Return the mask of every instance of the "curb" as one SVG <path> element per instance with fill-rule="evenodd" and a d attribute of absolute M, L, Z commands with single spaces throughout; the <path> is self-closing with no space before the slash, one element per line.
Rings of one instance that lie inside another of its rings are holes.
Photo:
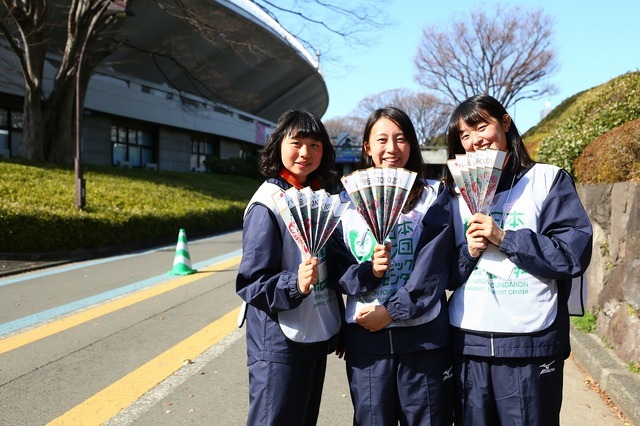
<path fill-rule="evenodd" d="M 140 243 L 92 249 L 39 253 L 8 253 L 0 252 L 0 278 L 41 269 L 69 263 L 128 253 L 164 246 L 160 241 L 152 243 Z"/>
<path fill-rule="evenodd" d="M 49 261 L 38 261 L 28 262 L 0 260 L 1 269 L 0 270 L 0 278 L 7 277 L 27 272 L 35 271 L 41 269 L 57 266 L 71 262 L 71 260 Z"/>
<path fill-rule="evenodd" d="M 599 385 L 619 408 L 627 419 L 636 425 L 640 425 L 640 375 L 630 372 L 625 364 L 616 356 L 612 350 L 605 347 L 597 335 L 583 332 L 572 326 L 570 336 L 572 352 L 575 360 Z"/>

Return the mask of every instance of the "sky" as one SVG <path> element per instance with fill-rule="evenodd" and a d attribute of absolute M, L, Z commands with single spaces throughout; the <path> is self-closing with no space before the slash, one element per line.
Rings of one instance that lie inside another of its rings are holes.
<path fill-rule="evenodd" d="M 508 110 L 522 134 L 540 121 L 542 111 L 548 107 L 553 108 L 572 95 L 599 85 L 627 72 L 640 70 L 640 0 L 612 0 L 608 1 L 590 0 L 575 2 L 563 0 L 530 0 L 526 1 L 504 0 L 500 2 L 492 0 L 478 1 L 463 0 L 449 1 L 417 0 L 393 0 L 388 3 L 386 18 L 390 24 L 380 31 L 377 43 L 364 50 L 341 52 L 347 72 L 332 66 L 322 67 L 329 94 L 329 107 L 321 119 L 325 120 L 348 115 L 365 97 L 393 89 L 403 88 L 419 91 L 423 90 L 414 80 L 415 70 L 414 59 L 424 26 L 436 25 L 441 29 L 448 30 L 447 22 L 455 18 L 466 17 L 471 10 L 484 8 L 489 15 L 497 4 L 509 7 L 517 5 L 531 9 L 542 8 L 554 21 L 552 45 L 556 52 L 558 68 L 547 80 L 558 88 L 557 94 L 536 101 L 522 100 Z"/>

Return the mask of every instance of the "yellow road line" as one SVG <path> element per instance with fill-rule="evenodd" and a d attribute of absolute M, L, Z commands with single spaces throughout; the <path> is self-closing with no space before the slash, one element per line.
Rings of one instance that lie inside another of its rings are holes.
<path fill-rule="evenodd" d="M 100 425 L 113 417 L 119 412 L 133 403 L 159 383 L 181 368 L 184 359 L 191 359 L 195 358 L 228 335 L 237 327 L 237 317 L 240 309 L 237 308 L 215 321 L 119 380 L 52 421 L 47 425 Z"/>
<path fill-rule="evenodd" d="M 67 316 L 61 319 L 4 339 L 0 341 L 0 354 L 2 354 L 79 325 L 153 297 L 210 276 L 221 270 L 227 269 L 239 263 L 241 256 L 236 257 L 211 265 L 204 269 L 200 269 L 198 273 L 177 278 L 167 282 L 132 294 L 81 312 Z"/>

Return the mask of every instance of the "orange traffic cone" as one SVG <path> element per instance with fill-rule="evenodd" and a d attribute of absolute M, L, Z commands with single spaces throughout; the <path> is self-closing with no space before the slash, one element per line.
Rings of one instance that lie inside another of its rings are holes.
<path fill-rule="evenodd" d="M 190 256 L 188 248 L 186 233 L 184 229 L 180 229 L 176 249 L 173 265 L 173 269 L 168 274 L 175 275 L 188 275 L 196 272 L 198 270 L 192 269 Z"/>

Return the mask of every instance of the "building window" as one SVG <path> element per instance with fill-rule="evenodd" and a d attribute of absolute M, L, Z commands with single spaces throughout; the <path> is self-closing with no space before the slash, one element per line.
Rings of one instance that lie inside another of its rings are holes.
<path fill-rule="evenodd" d="M 11 110 L 11 125 L 12 129 L 17 129 L 22 130 L 23 128 L 23 113 L 20 111 Z"/>
<path fill-rule="evenodd" d="M 219 155 L 219 149 L 215 149 L 220 145 L 214 142 L 194 139 L 191 142 L 191 148 L 190 169 L 193 171 L 206 171 L 206 167 L 204 162 L 208 156 L 212 156 Z"/>
<path fill-rule="evenodd" d="M 150 163 L 154 163 L 155 153 L 153 135 L 151 132 L 133 128 L 114 125 L 112 125 L 111 130 L 112 153 L 113 165 L 125 166 L 141 168 Z"/>
<path fill-rule="evenodd" d="M 21 146 L 23 123 L 23 115 L 21 111 L 13 110 L 4 108 L 0 108 L 0 157 L 20 157 L 21 153 Z"/>

